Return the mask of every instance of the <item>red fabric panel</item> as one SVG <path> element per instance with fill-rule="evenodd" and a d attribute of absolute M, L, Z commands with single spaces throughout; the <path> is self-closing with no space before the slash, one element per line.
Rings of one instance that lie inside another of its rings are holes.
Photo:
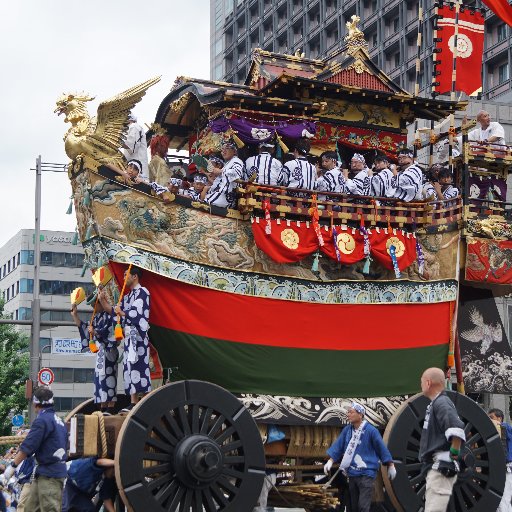
<path fill-rule="evenodd" d="M 364 242 L 363 237 L 358 230 L 352 231 L 352 229 L 344 230 L 337 228 L 337 244 L 340 252 L 341 264 L 352 264 L 364 258 Z M 337 257 L 334 245 L 334 241 L 332 235 L 332 230 L 321 229 L 321 233 L 324 241 L 324 246 L 320 247 L 320 250 L 330 258 L 337 261 Z"/>
<path fill-rule="evenodd" d="M 393 271 L 393 266 L 391 257 L 388 251 L 388 243 L 393 241 L 395 246 L 398 265 L 399 269 L 403 270 L 409 266 L 415 261 L 417 256 L 416 249 L 416 240 L 412 234 L 404 235 L 402 231 L 396 229 L 396 233 L 387 234 L 386 230 L 381 230 L 380 233 L 373 229 L 369 237 L 371 246 L 371 254 L 381 265 Z"/>
<path fill-rule="evenodd" d="M 299 261 L 313 252 L 318 248 L 318 240 L 312 226 L 308 227 L 305 222 L 291 222 L 288 224 L 285 220 L 279 223 L 273 219 L 271 222 L 271 233 L 266 235 L 265 231 L 266 221 L 260 218 L 258 223 L 255 219 L 252 223 L 252 229 L 254 238 L 257 246 L 270 257 L 275 261 L 281 263 L 287 263 Z"/>
<path fill-rule="evenodd" d="M 481 75 L 484 39 L 484 19 L 479 11 L 472 13 L 469 9 L 459 12 L 458 35 L 458 50 L 456 66 L 456 79 L 455 90 L 472 94 L 482 86 Z M 436 43 L 436 47 L 442 50 L 436 54 L 441 63 L 436 66 L 436 71 L 441 72 L 435 79 L 441 84 L 435 89 L 439 94 L 450 92 L 452 87 L 453 43 L 455 16 L 455 10 L 447 6 L 439 7 L 439 14 L 444 17 L 438 21 L 439 28 L 438 36 L 442 40 Z"/>
<path fill-rule="evenodd" d="M 467 244 L 467 253 L 465 275 L 467 280 L 492 283 L 505 284 L 512 284 L 512 241 L 499 241 L 484 239 L 471 239 Z"/>
<path fill-rule="evenodd" d="M 499 18 L 510 26 L 512 26 L 512 7 L 507 0 L 482 0 L 484 4 L 496 14 Z"/>
<path fill-rule="evenodd" d="M 425 347 L 448 343 L 450 324 L 450 303 L 424 304 L 319 304 L 253 297 L 218 291 L 187 284 L 144 271 L 142 283 L 151 293 L 150 322 L 155 325 L 199 336 L 242 343 L 280 347 L 326 350 L 377 350 Z M 117 276 L 121 275 L 125 266 L 117 263 L 110 263 Z"/>

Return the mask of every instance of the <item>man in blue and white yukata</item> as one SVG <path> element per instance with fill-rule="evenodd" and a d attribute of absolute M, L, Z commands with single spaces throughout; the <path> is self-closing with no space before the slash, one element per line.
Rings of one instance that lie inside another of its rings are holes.
<path fill-rule="evenodd" d="M 237 148 L 235 143 L 231 141 L 226 141 L 222 144 L 221 155 L 225 162 L 221 172 L 215 178 L 212 184 L 205 187 L 207 191 L 205 195 L 205 201 L 211 205 L 227 208 L 231 208 L 236 206 L 236 195 L 235 190 L 237 186 L 236 180 L 242 180 L 245 176 L 245 167 L 243 161 L 237 157 Z"/>
<path fill-rule="evenodd" d="M 300 139 L 296 142 L 293 154 L 295 159 L 288 161 L 283 167 L 277 184 L 290 188 L 299 189 L 314 190 L 317 179 L 317 172 L 315 168 L 307 159 L 310 148 L 310 142 L 306 139 Z"/>
<path fill-rule="evenodd" d="M 350 166 L 353 177 L 352 181 L 354 185 L 352 192 L 353 194 L 365 196 L 369 196 L 371 191 L 371 178 L 373 173 L 367 166 L 364 156 L 355 152 L 351 159 Z"/>
<path fill-rule="evenodd" d="M 394 176 L 392 181 L 392 185 L 395 189 L 393 197 L 408 202 L 415 200 L 419 201 L 423 199 L 423 190 L 424 176 L 422 170 L 414 160 L 414 153 L 412 149 L 405 148 L 399 151 L 398 158 L 398 163 L 400 168 L 400 172 L 394 171 Z"/>
<path fill-rule="evenodd" d="M 356 191 L 356 187 L 353 181 L 348 178 L 348 170 L 341 170 L 338 164 L 338 156 L 336 152 L 332 151 L 326 151 L 321 156 L 321 161 L 322 167 L 327 170 L 323 175 L 323 180 L 317 182 L 317 190 L 345 194 L 353 193 Z"/>
<path fill-rule="evenodd" d="M 245 181 L 253 179 L 255 183 L 272 186 L 277 185 L 282 168 L 281 162 L 273 156 L 275 149 L 275 144 L 270 140 L 265 142 L 261 142 L 258 147 L 259 149 L 259 154 L 248 158 L 245 163 L 246 171 Z"/>
<path fill-rule="evenodd" d="M 347 412 L 347 417 L 350 424 L 345 427 L 337 439 L 327 451 L 330 458 L 324 467 L 324 473 L 328 475 L 334 463 L 339 462 L 341 471 L 349 478 L 350 512 L 370 512 L 372 494 L 376 475 L 379 468 L 379 460 L 388 467 L 388 476 L 392 481 L 396 475 L 396 470 L 390 453 L 376 428 L 364 420 L 365 408 L 360 404 L 353 402 Z"/>
<path fill-rule="evenodd" d="M 96 313 L 92 322 L 92 326 L 81 320 L 78 314 L 76 305 L 72 305 L 71 314 L 78 328 L 83 348 L 89 349 L 91 329 L 93 336 L 93 340 L 97 346 L 94 382 L 94 402 L 99 405 L 102 412 L 107 415 L 114 413 L 115 402 L 117 401 L 117 362 L 119 355 L 117 344 L 114 334 L 114 325 L 110 310 L 105 310 L 98 299 L 96 306 Z M 96 300 L 96 292 L 92 296 L 87 299 L 88 305 Z"/>
<path fill-rule="evenodd" d="M 136 405 L 141 395 L 146 394 L 151 391 L 149 359 L 149 342 L 148 333 L 149 329 L 150 295 L 149 291 L 141 285 L 139 281 L 142 276 L 142 269 L 133 266 L 125 272 L 126 286 L 131 291 L 123 297 L 121 305 L 112 307 L 109 303 L 105 293 L 101 290 L 99 298 L 105 310 L 111 311 L 114 324 L 119 314 L 124 333 L 123 380 L 126 394 L 130 395 L 131 403 L 123 412 L 128 412 Z"/>

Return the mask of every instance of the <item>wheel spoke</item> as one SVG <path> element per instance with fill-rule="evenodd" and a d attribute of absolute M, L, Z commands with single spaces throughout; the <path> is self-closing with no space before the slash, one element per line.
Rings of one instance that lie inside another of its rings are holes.
<path fill-rule="evenodd" d="M 181 425 L 183 431 L 185 436 L 187 436 L 191 434 L 191 432 L 189 420 L 187 412 L 184 407 L 185 406 L 181 406 L 179 407 L 178 408 L 178 413 Z"/>
<path fill-rule="evenodd" d="M 180 486 L 175 494 L 167 508 L 167 512 L 176 512 L 180 503 L 182 497 L 185 492 L 186 488 L 181 486 Z"/>
<path fill-rule="evenodd" d="M 224 459 L 224 463 L 227 464 L 239 464 L 244 463 L 245 459 L 245 457 L 243 456 L 225 456 Z"/>
<path fill-rule="evenodd" d="M 151 437 L 147 439 L 146 444 L 166 453 L 169 453 L 173 451 L 173 446 L 163 442 L 153 437 Z"/>
<path fill-rule="evenodd" d="M 210 489 L 206 488 L 207 489 L 203 489 L 203 503 L 205 507 L 207 512 L 216 512 L 217 508 L 214 502 L 213 498 L 211 494 Z"/>
<path fill-rule="evenodd" d="M 244 475 L 244 473 L 240 471 L 228 467 L 224 467 L 223 470 L 223 474 L 237 479 L 242 479 Z"/>
<path fill-rule="evenodd" d="M 190 512 L 190 509 L 192 505 L 192 501 L 194 493 L 193 489 L 187 489 L 184 498 L 181 503 L 180 508 L 180 512 Z"/>
<path fill-rule="evenodd" d="M 420 463 L 414 463 L 406 464 L 405 467 L 407 472 L 420 471 L 421 471 L 423 465 L 420 461 Z"/>
<path fill-rule="evenodd" d="M 200 415 L 200 410 L 199 405 L 194 404 L 191 408 L 191 417 L 192 433 L 199 433 L 200 425 L 199 427 Z"/>
<path fill-rule="evenodd" d="M 213 409 L 209 407 L 204 410 L 200 420 L 201 426 L 199 433 L 205 435 L 206 435 L 207 431 L 208 431 L 209 423 L 213 410 Z"/>
<path fill-rule="evenodd" d="M 472 493 L 467 492 L 467 491 L 464 486 L 460 487 L 459 489 L 462 497 L 463 494 L 465 501 L 466 505 L 468 501 L 471 503 L 472 507 L 475 507 L 477 503 Z"/>
<path fill-rule="evenodd" d="M 216 482 L 213 482 L 210 486 L 210 488 L 213 494 L 215 499 L 220 505 L 225 506 L 229 504 L 229 500 L 225 495 Z"/>
<path fill-rule="evenodd" d="M 238 488 L 231 483 L 225 476 L 221 476 L 217 481 L 218 485 L 233 495 L 234 495 L 238 493 Z"/>
<path fill-rule="evenodd" d="M 215 440 L 219 445 L 221 444 L 232 435 L 236 432 L 236 431 L 235 427 L 231 426 L 222 431 L 222 432 Z"/>
<path fill-rule="evenodd" d="M 164 472 L 168 472 L 172 471 L 172 467 L 173 467 L 171 463 L 167 463 L 165 464 L 153 465 L 143 468 L 143 475 L 145 476 L 149 476 L 158 473 Z"/>
<path fill-rule="evenodd" d="M 210 437 L 214 438 L 217 432 L 221 427 L 225 421 L 226 418 L 221 414 L 216 420 L 208 433 Z"/>
<path fill-rule="evenodd" d="M 471 436 L 467 441 L 466 444 L 469 446 L 473 445 L 471 444 L 476 444 L 476 442 L 482 439 L 481 434 L 478 432 L 477 432 Z"/>
<path fill-rule="evenodd" d="M 237 449 L 241 447 L 242 446 L 242 442 L 241 440 L 237 440 L 237 441 L 232 442 L 221 446 L 221 451 L 224 453 L 228 453 Z"/>
<path fill-rule="evenodd" d="M 194 489 L 193 499 L 192 512 L 202 512 L 203 510 L 203 506 L 201 490 L 197 489 L 195 491 Z"/>
<path fill-rule="evenodd" d="M 184 437 L 183 431 L 182 431 L 173 415 L 169 412 L 165 413 L 165 418 L 169 424 L 170 428 L 174 431 L 174 433 L 177 439 L 180 439 Z"/>
<path fill-rule="evenodd" d="M 163 431 L 159 425 L 155 425 L 153 428 L 154 433 L 163 441 L 168 443 L 169 444 L 174 447 L 177 443 L 178 439 L 172 435 L 169 431 Z"/>
<path fill-rule="evenodd" d="M 152 480 L 147 486 L 149 491 L 152 492 L 155 490 L 160 488 L 165 484 L 173 479 L 173 475 L 169 473 L 164 473 L 164 474 Z"/>
<path fill-rule="evenodd" d="M 168 453 L 149 452 L 145 452 L 143 458 L 143 460 L 157 461 L 164 462 L 169 462 L 171 459 L 171 455 Z"/>
<path fill-rule="evenodd" d="M 157 492 L 155 496 L 155 500 L 162 506 L 165 501 L 173 494 L 175 493 L 179 486 L 178 480 L 173 479 L 168 486 L 162 488 Z"/>

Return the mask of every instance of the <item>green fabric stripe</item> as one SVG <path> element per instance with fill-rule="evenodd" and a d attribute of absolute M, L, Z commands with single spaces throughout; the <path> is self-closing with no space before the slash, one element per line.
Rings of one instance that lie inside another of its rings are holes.
<path fill-rule="evenodd" d="M 342 351 L 295 349 L 238 343 L 197 336 L 152 325 L 150 331 L 151 341 L 157 349 L 164 367 L 175 369 L 173 375 L 175 379 L 197 379 L 213 382 L 233 392 L 296 396 L 335 397 L 357 397 L 388 396 L 411 394 L 420 391 L 420 376 L 426 368 L 434 366 L 444 368 L 447 360 L 448 345 L 439 345 L 423 348 L 370 351 Z"/>

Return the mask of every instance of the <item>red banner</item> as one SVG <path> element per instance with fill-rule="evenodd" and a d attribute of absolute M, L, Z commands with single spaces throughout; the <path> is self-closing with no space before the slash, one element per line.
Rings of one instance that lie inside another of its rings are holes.
<path fill-rule="evenodd" d="M 252 229 L 254 238 L 257 246 L 271 258 L 275 261 L 281 263 L 289 263 L 299 261 L 313 252 L 318 249 L 318 240 L 313 228 L 306 222 L 285 221 L 272 220 L 270 225 L 271 229 L 269 234 L 265 233 L 266 220 L 258 218 L 252 218 Z"/>
<path fill-rule="evenodd" d="M 337 228 L 336 245 L 337 245 L 340 257 L 340 263 L 348 265 L 352 264 L 364 258 L 364 242 L 363 237 L 357 229 L 350 229 L 344 230 L 338 226 Z M 338 260 L 334 244 L 334 240 L 331 229 L 325 230 L 323 227 L 321 231 L 324 241 L 324 245 L 320 249 L 325 255 L 334 260 Z"/>
<path fill-rule="evenodd" d="M 484 19 L 481 13 L 477 11 L 471 12 L 468 8 L 460 10 L 458 21 L 456 72 L 455 90 L 464 92 L 470 95 L 482 86 L 481 76 L 484 40 Z M 439 8 L 439 15 L 443 16 L 438 21 L 438 36 L 441 40 L 436 43 L 436 48 L 440 50 L 436 57 L 440 61 L 435 70 L 441 73 L 435 78 L 439 85 L 435 91 L 441 94 L 452 91 L 452 75 L 454 52 L 456 11 L 448 5 Z"/>
<path fill-rule="evenodd" d="M 372 229 L 370 236 L 371 252 L 372 257 L 376 259 L 382 266 L 393 271 L 393 264 L 389 249 L 392 244 L 395 248 L 395 253 L 399 269 L 403 270 L 412 264 L 417 259 L 416 244 L 416 240 L 414 235 L 398 230 L 393 230 L 389 234 L 387 229 L 381 230 Z"/>
<path fill-rule="evenodd" d="M 500 241 L 485 239 L 468 238 L 467 243 L 467 252 L 465 274 L 466 280 L 502 284 L 512 284 L 512 241 Z"/>
<path fill-rule="evenodd" d="M 496 14 L 499 18 L 510 26 L 512 26 L 512 7 L 507 0 L 482 0 L 484 4 Z"/>

